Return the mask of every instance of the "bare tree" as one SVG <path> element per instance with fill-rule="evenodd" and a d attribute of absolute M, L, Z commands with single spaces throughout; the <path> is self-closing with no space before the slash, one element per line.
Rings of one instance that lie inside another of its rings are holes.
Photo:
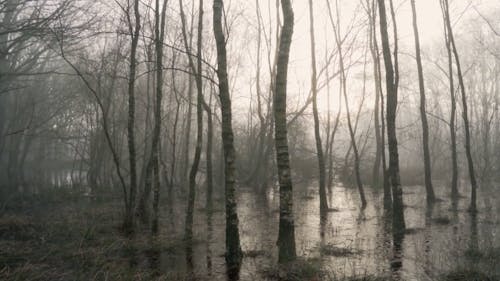
<path fill-rule="evenodd" d="M 332 12 L 331 7 L 329 1 L 327 1 L 328 8 L 330 21 L 335 34 L 335 38 L 337 49 L 339 55 L 340 77 L 342 85 L 341 91 L 345 102 L 348 125 L 349 133 L 351 140 L 351 146 L 353 150 L 354 154 L 354 162 L 355 176 L 361 201 L 361 207 L 365 208 L 367 204 L 364 192 L 360 171 L 360 157 L 356 141 L 355 130 L 352 123 L 351 116 L 349 109 L 349 103 L 347 93 L 347 78 L 345 68 L 344 59 L 344 55 L 342 49 L 342 41 L 340 32 L 339 11 L 338 3 L 336 1 L 336 13 L 337 22 L 334 21 Z M 358 110 L 358 119 L 360 114 Z"/>
<path fill-rule="evenodd" d="M 456 124 L 456 101 L 455 86 L 453 72 L 453 65 L 452 48 L 449 33 L 446 22 L 447 14 L 447 7 L 445 2 L 442 0 L 440 2 L 444 21 L 444 25 L 445 41 L 447 53 L 448 61 L 448 72 L 450 96 L 451 107 L 450 114 L 450 120 L 449 124 L 450 132 L 450 141 L 452 169 L 451 194 L 451 198 L 456 201 L 459 195 L 458 188 L 458 166 L 457 147 Z"/>
<path fill-rule="evenodd" d="M 385 148 L 382 144 L 385 137 L 381 131 L 381 119 L 384 120 L 381 118 L 380 111 L 381 95 L 383 94 L 381 90 L 381 78 L 379 74 L 380 66 L 380 61 L 378 51 L 378 45 L 376 33 L 376 19 L 377 15 L 376 10 L 376 1 L 366 0 L 365 7 L 369 21 L 369 41 L 370 53 L 372 57 L 373 63 L 374 86 L 375 98 L 374 115 L 376 147 L 375 158 L 372 175 L 373 184 L 379 185 L 380 170 L 383 158 L 385 155 Z M 385 169 L 385 165 L 384 163 L 383 173 Z"/>
<path fill-rule="evenodd" d="M 132 232 L 134 227 L 134 216 L 137 187 L 137 171 L 135 139 L 135 93 L 137 64 L 137 49 L 139 40 L 141 25 L 141 17 L 139 9 L 139 0 L 134 0 L 133 7 L 134 20 L 132 20 L 132 16 L 127 6 L 126 15 L 129 33 L 131 40 L 130 60 L 128 82 L 128 107 L 127 136 L 129 152 L 130 184 L 130 190 L 128 208 L 126 211 L 124 226 L 124 230 L 127 232 Z"/>
<path fill-rule="evenodd" d="M 417 65 L 419 86 L 420 96 L 420 111 L 422 127 L 423 147 L 424 164 L 425 184 L 427 199 L 428 202 L 432 202 L 435 201 L 435 197 L 434 190 L 432 183 L 431 166 L 430 151 L 429 146 L 429 127 L 427 118 L 425 86 L 424 82 L 422 61 L 421 56 L 420 43 L 417 19 L 416 9 L 415 4 L 415 0 L 411 0 L 414 36 L 415 40 L 416 58 Z"/>
<path fill-rule="evenodd" d="M 377 149 L 382 165 L 383 186 L 384 194 L 383 199 L 384 205 L 384 209 L 389 210 L 392 208 L 392 197 L 390 184 L 388 180 L 388 175 L 387 171 L 385 142 L 386 138 L 385 131 L 385 119 L 384 96 L 382 88 L 382 79 L 380 55 L 377 37 L 376 21 L 377 17 L 377 0 L 373 0 L 371 1 L 367 1 L 365 9 L 369 15 L 370 24 L 370 41 L 369 45 L 374 67 L 374 80 L 376 97 L 375 114 L 379 116 L 375 118 L 375 130 L 378 131 L 379 136 L 377 144 Z M 375 160 L 374 169 L 374 177 L 380 173 L 380 167 L 378 167 L 377 160 Z M 377 125 L 377 118 L 379 121 L 380 126 Z"/>
<path fill-rule="evenodd" d="M 443 0 L 444 20 L 447 28 L 448 34 L 448 38 L 455 61 L 461 94 L 462 100 L 462 115 L 464 123 L 465 143 L 465 149 L 467 160 L 468 165 L 469 175 L 471 186 L 471 201 L 469 209 L 471 213 L 477 213 L 476 199 L 476 195 L 477 185 L 471 149 L 470 127 L 468 113 L 468 106 L 466 90 L 459 56 L 454 37 L 450 17 L 448 0 Z M 450 77 L 452 74 L 450 72 Z"/>
<path fill-rule="evenodd" d="M 287 81 L 289 56 L 294 26 L 294 15 L 292 6 L 290 0 L 281 0 L 281 4 L 283 15 L 283 26 L 280 38 L 275 85 L 274 100 L 275 130 L 275 141 L 279 181 L 280 187 L 280 215 L 278 243 L 279 251 L 279 263 L 285 263 L 296 259 L 295 236 L 295 231 L 293 211 L 293 193 L 288 146 L 286 113 Z"/>
<path fill-rule="evenodd" d="M 196 67 L 188 45 L 188 40 L 186 28 L 186 23 L 182 0 L 179 0 L 181 16 L 183 37 L 186 50 L 191 71 L 195 76 L 197 91 L 197 101 L 196 105 L 197 111 L 197 137 L 194 158 L 189 175 L 189 186 L 188 203 L 186 215 L 185 232 L 186 239 L 192 239 L 192 230 L 194 207 L 196 192 L 196 177 L 198 172 L 200 161 L 202 148 L 203 134 L 203 103 L 204 105 L 203 88 L 202 57 L 203 13 L 203 0 L 199 0 L 198 21 L 197 48 L 197 60 Z"/>
<path fill-rule="evenodd" d="M 213 89 L 210 94 L 209 102 L 208 104 L 204 103 L 203 105 L 207 115 L 207 130 L 206 153 L 206 179 L 207 183 L 206 200 L 206 207 L 209 213 L 212 209 L 213 185 L 214 181 L 213 176 L 213 162 L 212 158 L 213 150 L 213 131 L 214 129 L 213 120 L 212 103 Z"/>
<path fill-rule="evenodd" d="M 230 269 L 239 267 L 242 256 L 238 226 L 238 219 L 235 192 L 235 159 L 234 138 L 232 126 L 231 100 L 229 92 L 229 84 L 227 70 L 227 60 L 226 41 L 223 30 L 222 18 L 223 4 L 223 0 L 214 0 L 213 7 L 214 34 L 217 45 L 217 55 L 218 67 L 217 72 L 219 80 L 219 95 L 221 104 L 222 124 L 222 136 L 224 152 L 225 196 L 226 220 L 226 261 Z"/>
<path fill-rule="evenodd" d="M 399 79 L 397 53 L 397 43 L 395 43 L 394 51 L 395 57 L 393 66 L 387 28 L 387 20 L 385 4 L 385 0 L 378 0 L 382 46 L 386 75 L 387 101 L 387 129 L 389 149 L 389 177 L 392 188 L 393 202 L 393 226 L 397 229 L 405 229 L 403 196 L 400 178 L 398 146 L 396 131 L 396 117 L 398 98 L 398 88 Z M 397 41 L 396 25 L 394 21 L 394 37 Z M 394 14 L 391 0 L 391 12 L 394 20 Z"/>
<path fill-rule="evenodd" d="M 153 209 L 154 213 L 152 225 L 153 234 L 158 232 L 158 218 L 159 196 L 160 189 L 159 162 L 160 162 L 159 155 L 160 147 L 159 149 L 162 121 L 162 110 L 163 88 L 163 46 L 165 35 L 166 7 L 167 9 L 168 0 L 164 0 L 160 11 L 160 0 L 155 0 L 155 39 L 156 61 L 156 104 L 154 117 L 155 123 L 152 144 L 152 153 L 150 162 L 153 166 L 154 188 L 154 192 Z"/>
<path fill-rule="evenodd" d="M 314 28 L 314 13 L 313 4 L 312 0 L 309 0 L 310 33 L 311 55 L 311 61 L 312 69 L 311 80 L 312 102 L 314 121 L 314 127 L 316 147 L 318 161 L 319 177 L 320 212 L 322 218 L 325 216 L 328 209 L 328 204 L 326 196 L 326 172 L 324 155 L 323 150 L 323 145 L 321 139 L 320 128 L 320 124 L 317 101 L 318 87 L 317 79 L 316 52 Z"/>

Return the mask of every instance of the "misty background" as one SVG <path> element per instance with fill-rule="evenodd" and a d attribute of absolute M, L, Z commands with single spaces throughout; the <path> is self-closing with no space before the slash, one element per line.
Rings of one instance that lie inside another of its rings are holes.
<path fill-rule="evenodd" d="M 83 0 L 0 0 L 0 246 L 0 279 L 11 280 L 312 280 L 390 280 L 495 280 L 499 279 L 498 190 L 500 170 L 500 7 L 497 0 L 358 0 L 293 1 Z M 299 257 L 298 261 L 315 259 L 311 276 L 268 269 Z M 289 53 L 283 52 L 289 16 L 283 12 L 289 1 L 293 10 L 293 33 Z M 378 5 L 385 2 L 387 46 Z M 395 110 L 395 136 L 391 136 L 390 110 Z M 42 254 L 46 252 L 55 259 L 70 256 L 62 266 Z M 220 3 L 222 32 L 218 32 L 216 9 Z M 393 91 L 386 77 L 396 74 Z M 461 279 L 444 279 L 459 271 Z M 353 279 L 364 275 L 382 279 Z M 420 35 L 416 46 L 415 27 Z"/>

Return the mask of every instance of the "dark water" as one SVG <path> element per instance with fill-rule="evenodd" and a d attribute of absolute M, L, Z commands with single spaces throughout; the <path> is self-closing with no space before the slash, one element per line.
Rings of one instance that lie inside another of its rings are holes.
<path fill-rule="evenodd" d="M 438 188 L 437 194 L 442 200 L 430 208 L 426 205 L 424 187 L 404 187 L 405 212 L 407 228 L 405 236 L 393 236 L 383 211 L 381 194 L 367 187 L 368 206 L 363 212 L 359 208 L 360 204 L 357 191 L 339 186 L 334 188 L 329 195 L 329 206 L 338 210 L 329 212 L 325 224 L 320 223 L 318 194 L 315 186 L 304 187 L 296 186 L 294 202 L 297 254 L 317 261 L 330 278 L 344 278 L 370 276 L 391 276 L 396 280 L 440 280 L 443 274 L 462 268 L 479 270 L 500 275 L 500 257 L 489 259 L 484 257 L 488 251 L 498 254 L 500 250 L 500 219 L 498 215 L 500 210 L 500 197 L 492 190 L 485 188 L 479 190 L 478 199 L 479 213 L 475 218 L 468 213 L 468 189 L 461 190 L 463 196 L 455 207 L 447 198 L 448 190 Z M 210 215 L 200 207 L 195 213 L 194 238 L 193 248 L 181 246 L 148 254 L 148 266 L 162 274 L 167 274 L 173 278 L 189 273 L 207 280 L 227 280 L 224 258 L 224 212 L 220 208 Z M 238 208 L 242 249 L 246 253 L 240 273 L 240 280 L 267 280 L 269 268 L 275 268 L 277 263 L 278 207 L 278 190 L 268 192 L 266 196 L 258 195 L 249 189 L 240 189 L 238 193 Z M 164 209 L 163 239 L 174 240 L 182 238 L 184 206 L 170 210 Z M 199 198 L 200 204 L 205 198 Z"/>

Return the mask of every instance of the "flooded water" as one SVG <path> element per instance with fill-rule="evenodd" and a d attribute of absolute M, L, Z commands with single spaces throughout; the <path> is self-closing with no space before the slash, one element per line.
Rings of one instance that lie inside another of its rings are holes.
<path fill-rule="evenodd" d="M 296 186 L 294 202 L 297 254 L 302 257 L 316 260 L 329 277 L 344 278 L 371 276 L 391 276 L 395 280 L 440 280 L 440 276 L 458 268 L 475 268 L 500 275 L 499 259 L 483 259 L 474 257 L 493 249 L 500 250 L 499 219 L 500 197 L 485 188 L 478 191 L 478 214 L 475 218 L 467 212 L 469 201 L 465 196 L 453 207 L 448 198 L 449 189 L 439 188 L 435 191 L 441 200 L 431 208 L 426 206 L 425 189 L 419 186 L 404 188 L 405 213 L 407 229 L 405 236 L 393 236 L 390 230 L 390 224 L 384 217 L 381 192 L 366 188 L 369 206 L 361 212 L 357 190 L 337 186 L 329 194 L 329 207 L 336 209 L 328 213 L 327 220 L 322 225 L 319 218 L 319 196 L 314 186 L 304 187 Z M 265 196 L 255 194 L 251 189 L 238 189 L 238 208 L 242 249 L 245 255 L 240 273 L 240 280 L 269 280 L 267 272 L 277 264 L 278 209 L 278 190 L 271 191 Z M 163 274 L 174 276 L 188 272 L 206 280 L 227 280 L 224 258 L 224 211 L 219 209 L 210 215 L 199 207 L 195 215 L 195 242 L 191 248 L 175 247 L 149 255 L 149 266 Z M 162 232 L 168 233 L 166 239 L 182 238 L 184 206 L 170 211 L 164 210 L 165 217 Z M 460 194 L 467 195 L 469 190 L 462 189 Z"/>

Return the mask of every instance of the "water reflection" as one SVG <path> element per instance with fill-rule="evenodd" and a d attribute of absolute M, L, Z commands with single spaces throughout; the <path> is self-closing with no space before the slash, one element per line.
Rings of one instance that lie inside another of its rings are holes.
<path fill-rule="evenodd" d="M 240 274 L 241 266 L 239 265 L 236 266 L 228 267 L 226 272 L 227 274 L 227 281 L 236 281 L 240 280 Z"/>
<path fill-rule="evenodd" d="M 426 276 L 431 276 L 432 272 L 432 265 L 431 252 L 432 248 L 431 239 L 432 239 L 431 234 L 429 231 L 425 231 L 424 234 L 424 272 Z M 426 208 L 425 219 L 425 229 L 429 229 L 431 227 L 432 223 L 432 218 L 435 205 L 435 202 L 427 202 Z"/>
<path fill-rule="evenodd" d="M 479 257 L 479 242 L 478 233 L 477 214 L 475 213 L 471 213 L 470 220 L 470 239 L 468 247 L 468 250 L 472 255 L 473 266 L 477 261 L 477 257 Z"/>
<path fill-rule="evenodd" d="M 207 228 L 206 249 L 206 258 L 207 274 L 208 276 L 212 276 L 212 252 L 211 248 L 213 233 L 212 210 L 213 212 L 212 208 L 208 208 L 207 213 Z"/>
<path fill-rule="evenodd" d="M 185 253 L 186 261 L 187 275 L 189 276 L 193 276 L 195 275 L 194 266 L 194 260 L 193 262 L 194 256 L 193 245 L 193 241 L 185 241 Z"/>
<path fill-rule="evenodd" d="M 392 276 L 392 280 L 402 280 L 401 276 L 402 274 L 401 270 L 403 267 L 403 244 L 405 236 L 405 232 L 400 230 L 393 230 L 393 252 L 390 264 Z"/>
<path fill-rule="evenodd" d="M 488 242 L 488 247 L 500 248 L 500 238 L 494 234 L 499 227 L 498 214 L 500 210 L 496 193 L 481 189 L 479 196 L 490 196 L 488 200 L 478 200 L 480 212 L 477 216 L 472 216 L 466 211 L 468 199 L 464 198 L 454 203 L 446 199 L 430 206 L 425 203 L 425 190 L 421 187 L 404 187 L 406 231 L 392 229 L 391 214 L 383 210 L 383 194 L 367 189 L 368 208 L 359 210 L 360 203 L 356 191 L 339 186 L 333 188 L 329 198 L 329 205 L 335 209 L 327 213 L 325 219 L 320 219 L 319 208 L 319 195 L 314 193 L 304 196 L 306 187 L 298 187 L 294 199 L 297 254 L 302 257 L 319 260 L 323 269 L 337 277 L 390 276 L 395 280 L 440 280 L 440 276 L 460 266 L 470 266 L 480 264 L 482 260 L 471 262 L 467 255 L 481 250 L 481 246 Z M 182 246 L 151 255 L 151 263 L 163 273 L 173 272 L 200 277 L 204 280 L 267 280 L 266 272 L 277 265 L 278 207 L 278 195 L 276 190 L 269 190 L 264 201 L 262 195 L 249 189 L 242 189 L 238 195 L 238 211 L 240 218 L 240 232 L 242 248 L 245 254 L 241 268 L 227 271 L 224 258 L 225 242 L 225 216 L 221 199 L 214 200 L 214 210 L 210 212 L 202 208 L 205 200 L 201 197 L 196 205 L 193 224 L 193 241 Z M 169 211 L 165 206 L 166 221 L 161 224 L 165 227 L 163 240 L 173 241 L 182 238 L 182 213 L 186 204 L 179 204 Z M 440 198 L 446 198 L 447 189 L 443 187 L 441 191 Z M 184 202 L 177 198 L 174 202 Z"/>

